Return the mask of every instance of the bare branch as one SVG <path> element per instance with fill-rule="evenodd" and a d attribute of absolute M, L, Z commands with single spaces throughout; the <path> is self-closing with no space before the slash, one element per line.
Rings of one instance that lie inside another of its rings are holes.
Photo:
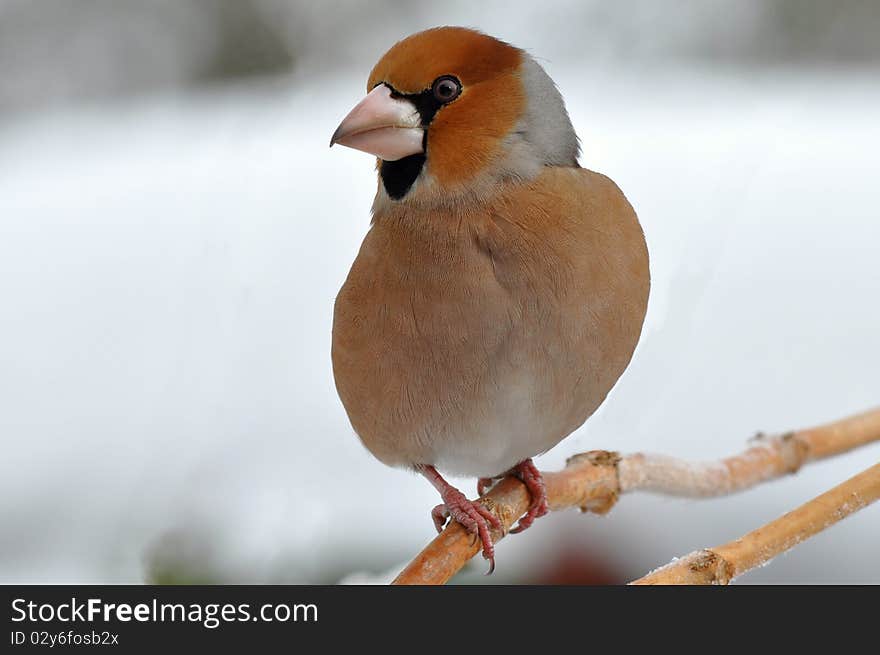
<path fill-rule="evenodd" d="M 562 471 L 544 474 L 551 510 L 576 507 L 597 513 L 609 512 L 622 492 L 640 490 L 670 495 L 705 497 L 729 494 L 796 471 L 806 463 L 838 454 L 880 439 L 880 408 L 823 426 L 772 437 L 759 435 L 744 453 L 714 463 L 691 463 L 665 456 L 638 454 L 621 457 L 615 452 L 593 451 L 571 457 Z M 457 522 L 451 522 L 398 576 L 391 584 L 444 584 L 479 551 L 479 546 Z M 528 492 L 518 478 L 506 477 L 481 499 L 500 519 L 506 530 L 526 511 L 529 501 Z M 505 535 L 493 530 L 493 539 L 497 542 Z"/>
<path fill-rule="evenodd" d="M 768 562 L 776 556 L 880 498 L 880 464 L 877 464 L 798 508 L 735 541 L 713 548 L 694 552 L 663 567 L 631 583 L 637 585 L 680 584 L 706 585 L 713 584 L 728 584 L 731 580 L 749 570 Z"/>

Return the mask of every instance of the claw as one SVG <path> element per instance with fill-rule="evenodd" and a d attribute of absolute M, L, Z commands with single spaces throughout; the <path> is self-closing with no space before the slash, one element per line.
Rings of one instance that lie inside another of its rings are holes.
<path fill-rule="evenodd" d="M 522 532 L 530 527 L 535 519 L 548 513 L 549 509 L 545 485 L 540 472 L 530 458 L 517 465 L 513 472 L 526 486 L 531 496 L 531 503 L 527 512 L 510 531 L 513 534 Z"/>
<path fill-rule="evenodd" d="M 444 504 L 439 504 L 432 509 L 431 515 L 436 529 L 438 533 L 441 533 L 446 523 L 449 516 L 449 513 Z"/>
<path fill-rule="evenodd" d="M 478 501 L 470 501 L 459 491 L 450 485 L 430 466 L 424 466 L 419 469 L 440 492 L 443 502 L 432 510 L 431 515 L 436 528 L 441 531 L 448 517 L 459 523 L 470 533 L 482 543 L 482 556 L 490 562 L 489 573 L 493 572 L 495 567 L 494 556 L 494 546 L 491 536 L 490 529 L 503 530 L 501 522 L 488 508 Z"/>

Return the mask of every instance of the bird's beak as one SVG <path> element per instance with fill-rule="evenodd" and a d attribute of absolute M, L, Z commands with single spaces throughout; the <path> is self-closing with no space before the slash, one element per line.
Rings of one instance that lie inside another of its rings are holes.
<path fill-rule="evenodd" d="M 424 131 L 421 126 L 421 118 L 413 104 L 407 100 L 392 97 L 390 87 L 380 84 L 371 91 L 342 121 L 332 136 L 330 143 L 331 147 L 336 143 L 372 154 L 386 161 L 394 161 L 410 155 L 424 152 L 423 145 Z"/>

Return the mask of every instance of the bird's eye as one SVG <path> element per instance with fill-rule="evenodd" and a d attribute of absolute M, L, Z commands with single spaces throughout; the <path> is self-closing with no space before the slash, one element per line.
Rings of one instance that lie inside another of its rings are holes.
<path fill-rule="evenodd" d="M 439 102 L 444 104 L 450 102 L 459 96 L 462 89 L 461 84 L 454 76 L 443 76 L 436 79 L 432 86 L 432 91 L 435 99 Z"/>

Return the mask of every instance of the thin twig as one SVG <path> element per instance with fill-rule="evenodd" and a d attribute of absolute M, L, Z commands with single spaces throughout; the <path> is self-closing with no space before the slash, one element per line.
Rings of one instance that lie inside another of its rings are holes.
<path fill-rule="evenodd" d="M 601 514 L 610 510 L 621 493 L 640 490 L 670 495 L 705 497 L 729 494 L 796 471 L 806 463 L 838 454 L 880 439 L 880 408 L 826 425 L 772 437 L 758 435 L 749 449 L 738 455 L 713 463 L 691 463 L 660 455 L 635 454 L 623 457 L 614 452 L 593 451 L 571 457 L 562 471 L 544 474 L 550 508 L 556 510 L 572 507 Z M 479 551 L 479 546 L 458 522 L 450 522 L 441 534 L 428 544 L 391 584 L 444 584 Z M 506 477 L 481 499 L 499 517 L 506 530 L 527 510 L 530 498 L 524 485 L 516 478 Z M 493 540 L 499 541 L 505 535 L 493 530 Z"/>
<path fill-rule="evenodd" d="M 635 585 L 685 584 L 692 585 L 728 584 L 734 578 L 769 561 L 778 555 L 880 498 L 880 463 L 870 468 L 794 510 L 735 541 L 714 548 L 693 552 L 631 583 Z"/>

